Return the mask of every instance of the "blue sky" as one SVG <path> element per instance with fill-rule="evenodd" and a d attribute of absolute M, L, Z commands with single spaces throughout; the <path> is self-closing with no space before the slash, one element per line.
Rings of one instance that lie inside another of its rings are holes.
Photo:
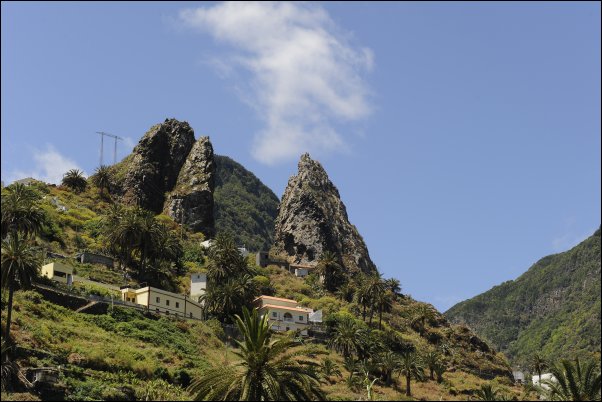
<path fill-rule="evenodd" d="M 220 3 L 1 3 L 1 172 L 4 183 L 30 174 L 52 182 L 73 166 L 91 174 L 99 161 L 99 130 L 123 136 L 117 155 L 122 159 L 149 127 L 171 116 L 191 123 L 197 136 L 209 134 L 217 153 L 231 156 L 254 173 L 280 197 L 301 153 L 307 151 L 323 164 L 346 204 L 350 218 L 367 242 L 373 260 L 385 275 L 400 278 L 405 292 L 443 309 L 519 275 L 541 257 L 570 248 L 598 228 L 601 220 L 600 3 L 327 3 L 232 6 Z M 112 144 L 105 143 L 105 162 L 112 162 Z"/>

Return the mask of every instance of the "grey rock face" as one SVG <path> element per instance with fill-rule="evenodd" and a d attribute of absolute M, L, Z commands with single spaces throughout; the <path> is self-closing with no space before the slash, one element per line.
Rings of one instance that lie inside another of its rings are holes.
<path fill-rule="evenodd" d="M 338 191 L 319 162 L 312 160 L 308 154 L 303 154 L 298 164 L 298 174 L 290 178 L 280 204 L 279 214 L 276 220 L 275 231 L 275 241 L 271 253 L 287 257 L 289 262 L 316 264 L 323 252 L 330 251 L 341 257 L 343 265 L 351 272 L 362 271 L 368 273 L 375 272 L 376 268 L 370 257 L 366 246 L 356 227 L 349 223 L 345 206 L 341 200 Z"/>
<path fill-rule="evenodd" d="M 153 126 L 143 137 L 134 149 L 132 158 L 127 171 L 123 185 L 124 192 L 123 199 L 126 203 L 134 204 L 159 214 L 163 209 L 165 198 L 165 193 L 173 188 L 183 165 L 195 142 L 194 132 L 188 123 L 172 119 L 166 119 L 163 123 Z"/>
<path fill-rule="evenodd" d="M 164 211 L 177 222 L 186 224 L 196 232 L 201 231 L 207 236 L 213 236 L 215 231 L 214 214 L 214 201 L 213 194 L 215 186 L 215 165 L 213 147 L 208 137 L 201 137 L 193 146 L 181 169 L 174 188 L 165 203 Z"/>

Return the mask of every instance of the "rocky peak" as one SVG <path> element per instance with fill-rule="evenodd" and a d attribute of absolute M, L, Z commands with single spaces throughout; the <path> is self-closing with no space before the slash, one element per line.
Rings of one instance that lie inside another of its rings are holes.
<path fill-rule="evenodd" d="M 282 198 L 275 227 L 275 242 L 271 253 L 286 257 L 290 262 L 315 264 L 325 251 L 330 251 L 341 257 L 342 264 L 351 272 L 373 272 L 377 270 L 370 258 L 366 245 L 356 228 L 349 222 L 345 206 L 341 200 L 338 191 L 319 162 L 315 161 L 307 153 L 302 155 L 298 164 L 298 173 L 290 178 Z"/>
<path fill-rule="evenodd" d="M 164 211 L 177 222 L 186 224 L 195 231 L 200 231 L 209 236 L 214 236 L 214 201 L 213 194 L 215 186 L 215 165 L 213 147 L 208 137 L 201 137 L 193 146 L 180 171 L 174 188 L 165 203 Z"/>
<path fill-rule="evenodd" d="M 134 149 L 123 184 L 124 191 L 123 198 L 126 203 L 135 204 L 157 213 L 161 212 L 165 199 L 165 193 L 173 188 L 183 165 L 195 142 L 194 131 L 187 122 L 181 122 L 175 119 L 166 119 L 163 123 L 153 126 L 143 137 Z"/>

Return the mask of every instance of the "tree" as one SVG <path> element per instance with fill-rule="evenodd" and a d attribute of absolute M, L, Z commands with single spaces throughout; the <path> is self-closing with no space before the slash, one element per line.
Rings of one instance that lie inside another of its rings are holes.
<path fill-rule="evenodd" d="M 430 305 L 422 303 L 419 303 L 413 311 L 412 316 L 411 323 L 412 327 L 416 329 L 420 332 L 423 332 L 425 329 L 427 321 L 432 321 L 436 317 L 434 309 Z"/>
<path fill-rule="evenodd" d="M 2 241 L 1 254 L 1 281 L 3 289 L 8 289 L 9 293 L 7 311 L 7 319 L 4 337 L 6 341 L 10 341 L 10 330 L 12 314 L 13 298 L 13 294 L 17 283 L 23 288 L 29 288 L 33 280 L 37 277 L 38 269 L 42 261 L 36 249 L 33 248 L 30 242 L 25 239 L 18 233 L 11 233 Z"/>
<path fill-rule="evenodd" d="M 346 358 L 350 358 L 352 354 L 358 354 L 362 349 L 365 333 L 363 329 L 357 324 L 353 318 L 349 317 L 345 317 L 339 321 L 329 341 L 329 346 L 340 353 Z"/>
<path fill-rule="evenodd" d="M 260 317 L 255 309 L 251 312 L 244 308 L 242 319 L 238 314 L 235 318 L 237 326 L 243 337 L 243 341 L 236 341 L 240 350 L 233 353 L 241 359 L 232 365 L 212 368 L 205 371 L 202 376 L 193 382 L 189 389 L 195 400 L 251 400 L 255 401 L 270 400 L 292 401 L 297 400 L 324 400 L 325 396 L 321 390 L 316 369 L 320 365 L 304 356 L 309 352 L 303 348 L 295 348 L 296 344 L 291 338 L 285 337 L 273 340 L 267 315 Z"/>
<path fill-rule="evenodd" d="M 382 329 L 382 316 L 384 312 L 391 312 L 393 307 L 393 298 L 394 296 L 392 292 L 388 290 L 380 293 L 375 294 L 374 299 L 374 304 L 379 313 L 379 329 Z"/>
<path fill-rule="evenodd" d="M 7 187 L 8 194 L 1 197 L 1 212 L 2 216 L 1 225 L 1 232 L 3 240 L 9 233 L 15 233 L 19 232 L 22 236 L 27 237 L 37 234 L 46 222 L 46 216 L 44 212 L 38 205 L 39 197 L 36 192 L 21 183 L 17 183 Z"/>
<path fill-rule="evenodd" d="M 367 278 L 365 275 L 361 275 L 357 282 L 357 288 L 355 294 L 355 298 L 357 303 L 362 306 L 362 318 L 364 322 L 366 319 L 366 314 L 367 308 L 370 304 L 371 300 L 370 288 L 367 282 Z"/>
<path fill-rule="evenodd" d="M 548 365 L 546 361 L 540 353 L 536 353 L 531 357 L 530 362 L 530 364 L 533 370 L 537 373 L 539 377 L 539 381 L 541 382 L 541 378 L 542 372 Z"/>
<path fill-rule="evenodd" d="M 326 378 L 334 376 L 338 377 L 342 377 L 342 375 L 341 371 L 338 366 L 333 360 L 329 358 L 325 358 L 322 363 L 321 362 L 320 368 L 322 375 L 326 377 Z"/>
<path fill-rule="evenodd" d="M 477 400 L 488 401 L 499 401 L 507 399 L 500 393 L 498 389 L 493 388 L 491 384 L 482 384 L 480 389 L 475 391 L 475 396 Z"/>
<path fill-rule="evenodd" d="M 398 371 L 405 377 L 406 381 L 406 396 L 411 396 L 411 379 L 422 380 L 423 376 L 423 367 L 420 360 L 415 352 L 409 352 L 402 355 L 400 362 Z"/>
<path fill-rule="evenodd" d="M 335 292 L 347 279 L 343 269 L 338 260 L 337 256 L 333 253 L 329 251 L 325 251 L 321 256 L 315 270 L 316 274 L 323 278 L 323 285 L 325 289 L 331 292 Z"/>
<path fill-rule="evenodd" d="M 13 347 L 7 340 L 2 340 L 1 345 L 1 390 L 4 392 L 11 390 L 12 385 L 17 381 L 18 375 L 20 371 L 19 367 L 12 359 L 10 355 Z"/>
<path fill-rule="evenodd" d="M 227 321 L 230 317 L 236 313 L 241 312 L 243 308 L 247 307 L 257 294 L 257 288 L 256 283 L 251 275 L 247 274 L 241 277 L 229 279 L 227 282 L 218 286 L 209 287 L 205 293 L 200 297 L 199 301 L 203 304 L 204 308 L 205 314 L 216 316 L 221 321 Z"/>
<path fill-rule="evenodd" d="M 77 169 L 72 169 L 67 172 L 63 176 L 61 184 L 64 186 L 69 188 L 77 193 L 84 192 L 87 186 L 87 181 L 83 174 L 83 172 Z"/>
<path fill-rule="evenodd" d="M 341 285 L 335 293 L 339 299 L 343 301 L 350 302 L 354 299 L 353 298 L 355 291 L 355 285 L 350 282 L 346 282 Z"/>
<path fill-rule="evenodd" d="M 385 285 L 388 289 L 389 290 L 395 294 L 396 296 L 401 294 L 401 284 L 399 280 L 395 278 L 390 278 L 385 280 Z"/>
<path fill-rule="evenodd" d="M 444 374 L 446 370 L 446 366 L 444 362 L 442 361 L 440 361 L 434 368 L 436 376 L 437 376 L 437 383 L 442 383 L 443 381 L 443 374 Z"/>
<path fill-rule="evenodd" d="M 217 235 L 209 250 L 209 262 L 207 266 L 207 280 L 212 286 L 217 285 L 234 277 L 243 275 L 251 272 L 244 257 L 240 253 L 234 242 L 232 235 L 221 233 Z"/>
<path fill-rule="evenodd" d="M 378 299 L 380 295 L 384 293 L 386 289 L 385 284 L 379 273 L 368 277 L 367 285 L 368 301 L 370 308 L 370 313 L 369 324 L 372 324 L 372 321 L 375 310 L 378 308 Z"/>
<path fill-rule="evenodd" d="M 399 369 L 400 365 L 399 356 L 394 353 L 390 351 L 385 352 L 377 356 L 378 367 L 379 367 L 381 372 L 381 376 L 386 385 L 388 386 L 391 384 L 393 373 Z"/>
<path fill-rule="evenodd" d="M 95 170 L 95 174 L 90 178 L 92 182 L 95 186 L 99 188 L 100 194 L 102 197 L 104 190 L 109 191 L 112 180 L 112 176 L 111 171 L 109 167 L 105 165 L 102 165 Z"/>
<path fill-rule="evenodd" d="M 582 365 L 578 357 L 572 362 L 568 360 L 563 360 L 557 365 L 551 367 L 551 372 L 554 378 L 550 380 L 544 380 L 543 385 L 549 386 L 549 390 L 543 392 L 546 398 L 550 400 L 567 401 L 588 401 L 601 400 L 601 378 L 599 366 L 593 361 L 588 362 Z"/>
<path fill-rule="evenodd" d="M 430 351 L 423 355 L 423 361 L 426 366 L 429 370 L 429 376 L 430 380 L 434 380 L 434 374 L 437 368 L 441 363 L 441 356 L 438 352 L 434 351 Z"/>

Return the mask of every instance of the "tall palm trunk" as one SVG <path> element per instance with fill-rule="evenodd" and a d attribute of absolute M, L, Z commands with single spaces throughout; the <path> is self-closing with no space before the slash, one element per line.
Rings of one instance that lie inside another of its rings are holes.
<path fill-rule="evenodd" d="M 363 304 L 363 307 L 362 318 L 365 323 L 366 317 L 366 304 Z"/>
<path fill-rule="evenodd" d="M 6 342 L 10 343 L 10 330 L 12 315 L 13 300 L 14 286 L 14 282 L 12 277 L 10 278 L 9 279 L 9 294 L 7 310 L 7 319 L 5 331 L 5 337 L 4 337 Z"/>
<path fill-rule="evenodd" d="M 411 396 L 411 392 L 410 383 L 411 379 L 410 375 L 406 375 L 406 396 Z"/>
<path fill-rule="evenodd" d="M 374 312 L 374 305 L 371 305 L 370 313 L 369 324 L 370 326 L 372 323 Z"/>
<path fill-rule="evenodd" d="M 382 317 L 383 311 L 382 306 L 379 310 L 379 330 L 382 330 Z"/>

